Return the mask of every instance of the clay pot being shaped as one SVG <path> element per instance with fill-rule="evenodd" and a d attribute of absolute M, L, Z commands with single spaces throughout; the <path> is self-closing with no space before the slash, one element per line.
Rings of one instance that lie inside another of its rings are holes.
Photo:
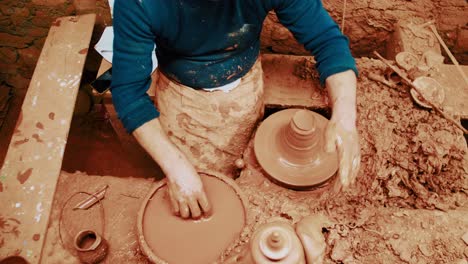
<path fill-rule="evenodd" d="M 107 241 L 94 231 L 92 230 L 81 230 L 75 237 L 74 246 L 77 251 L 78 257 L 82 263 L 92 264 L 96 263 L 100 263 L 107 256 L 108 250 L 108 246 Z"/>
<path fill-rule="evenodd" d="M 214 263 L 232 244 L 237 242 L 246 224 L 247 216 L 247 201 L 236 183 L 231 179 L 223 175 L 199 173 L 212 208 L 211 216 L 204 216 L 199 219 L 183 219 L 179 216 L 174 215 L 169 198 L 165 179 L 157 183 L 152 189 L 144 201 L 138 215 L 137 226 L 140 248 L 150 261 L 157 263 L 184 264 L 199 264 Z"/>
<path fill-rule="evenodd" d="M 276 113 L 268 117 L 260 126 L 255 134 L 254 148 L 257 159 L 259 163 L 266 173 L 276 182 L 288 188 L 302 190 L 310 189 L 321 185 L 328 181 L 336 172 L 338 168 L 338 156 L 336 152 L 328 153 L 324 151 L 324 133 L 328 120 L 322 116 L 309 110 L 291 109 L 287 109 Z"/>
<path fill-rule="evenodd" d="M 252 237 L 250 245 L 250 252 L 252 260 L 256 264 L 271 264 L 275 263 L 280 264 L 306 264 L 302 245 L 292 226 L 285 222 L 279 221 L 275 221 L 263 225 L 256 230 Z"/>

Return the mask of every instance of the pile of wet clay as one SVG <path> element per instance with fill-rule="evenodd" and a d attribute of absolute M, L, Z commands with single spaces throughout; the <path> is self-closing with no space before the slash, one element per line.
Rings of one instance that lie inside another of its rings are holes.
<path fill-rule="evenodd" d="M 385 66 L 378 61 L 366 59 L 361 59 L 358 63 L 362 76 L 357 94 L 358 114 L 358 127 L 361 139 L 362 165 L 359 177 L 360 189 L 367 189 L 368 198 L 375 201 L 381 201 L 385 204 L 400 206 L 405 205 L 420 208 L 430 208 L 447 209 L 454 206 L 457 202 L 453 195 L 466 190 L 468 186 L 468 172 L 467 145 L 460 130 L 432 110 L 427 110 L 416 105 L 409 94 L 407 86 L 401 85 L 396 90 L 369 80 L 365 76 L 369 73 L 383 74 Z"/>

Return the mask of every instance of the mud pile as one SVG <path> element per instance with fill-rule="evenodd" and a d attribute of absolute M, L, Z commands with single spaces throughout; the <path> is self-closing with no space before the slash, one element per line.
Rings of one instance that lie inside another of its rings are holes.
<path fill-rule="evenodd" d="M 400 206 L 405 205 L 420 208 L 431 208 L 446 209 L 454 204 L 453 194 L 466 190 L 468 186 L 467 147 L 462 132 L 437 114 L 429 110 L 418 107 L 414 103 L 409 95 L 407 86 L 400 86 L 398 90 L 390 88 L 369 80 L 365 77 L 367 73 L 372 72 L 382 74 L 386 67 L 375 60 L 361 59 L 359 63 L 361 78 L 357 93 L 358 115 L 358 128 L 361 136 L 362 166 L 358 183 L 361 189 L 366 189 L 368 198 L 374 201 L 379 201 L 386 205 L 391 204 Z"/>

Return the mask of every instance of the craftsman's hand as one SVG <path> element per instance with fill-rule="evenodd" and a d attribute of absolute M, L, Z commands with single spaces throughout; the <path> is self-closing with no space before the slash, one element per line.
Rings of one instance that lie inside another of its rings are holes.
<path fill-rule="evenodd" d="M 133 132 L 133 134 L 137 140 L 153 158 L 159 165 L 167 177 L 168 183 L 168 190 L 172 206 L 174 213 L 184 218 L 192 217 L 193 218 L 199 218 L 202 214 L 209 215 L 211 212 L 210 204 L 204 191 L 202 181 L 193 166 L 182 152 L 171 142 L 161 126 L 157 118 L 144 124 Z"/>
<path fill-rule="evenodd" d="M 211 210 L 207 197 L 203 188 L 203 185 L 199 175 L 188 161 L 181 161 L 186 163 L 185 164 L 181 164 L 172 171 L 167 173 L 168 185 L 168 190 L 172 208 L 175 214 L 179 215 L 183 218 L 187 218 L 190 217 L 195 219 L 200 218 L 202 214 L 209 215 Z"/>
<path fill-rule="evenodd" d="M 360 152 L 359 139 L 356 124 L 356 118 L 357 114 L 356 107 L 356 76 L 354 72 L 350 70 L 344 72 L 332 75 L 326 79 L 326 83 L 329 93 L 329 97 L 332 103 L 332 117 L 325 131 L 325 147 L 328 152 L 337 150 L 339 159 L 339 172 L 338 170 L 339 179 L 336 186 L 338 190 L 348 187 L 355 182 L 360 166 Z"/>
<path fill-rule="evenodd" d="M 332 152 L 336 150 L 338 151 L 339 163 L 339 172 L 338 170 L 339 179 L 337 189 L 346 188 L 350 185 L 354 184 L 360 167 L 360 151 L 359 140 L 357 130 L 355 125 L 348 125 L 349 122 L 339 116 L 333 115 L 326 129 L 325 136 L 326 143 L 325 146 L 327 152 Z"/>

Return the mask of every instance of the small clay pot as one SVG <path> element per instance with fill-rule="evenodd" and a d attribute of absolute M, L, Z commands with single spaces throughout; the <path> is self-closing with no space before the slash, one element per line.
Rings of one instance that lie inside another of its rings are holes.
<path fill-rule="evenodd" d="M 5 258 L 1 260 L 0 259 L 0 264 L 26 264 L 30 263 L 23 258 L 24 257 L 18 256 L 12 256 Z"/>
<path fill-rule="evenodd" d="M 259 227 L 252 236 L 250 244 L 250 253 L 254 262 L 258 264 L 271 264 L 275 263 L 292 264 L 305 264 L 305 258 L 302 244 L 301 243 L 293 228 L 289 223 L 282 221 L 267 223 Z"/>
<path fill-rule="evenodd" d="M 92 264 L 101 262 L 107 256 L 108 250 L 108 246 L 107 241 L 94 231 L 92 230 L 81 230 L 76 236 L 74 240 L 74 246 L 77 251 L 78 257 L 82 263 Z"/>

